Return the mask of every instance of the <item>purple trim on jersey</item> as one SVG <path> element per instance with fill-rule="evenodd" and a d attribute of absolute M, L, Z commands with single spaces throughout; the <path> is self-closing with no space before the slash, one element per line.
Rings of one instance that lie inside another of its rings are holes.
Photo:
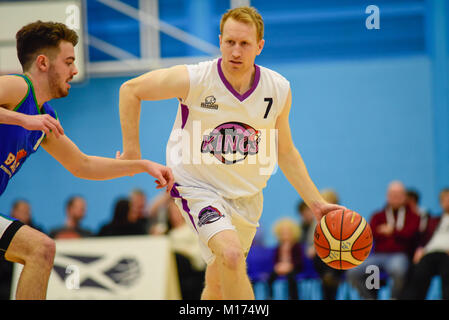
<path fill-rule="evenodd" d="M 223 83 L 230 92 L 241 102 L 243 101 L 251 95 L 255 90 L 256 89 L 260 79 L 260 67 L 254 64 L 255 68 L 255 74 L 254 81 L 251 88 L 245 93 L 242 95 L 235 90 L 225 77 L 221 67 L 221 63 L 222 59 L 221 57 L 218 61 L 217 66 L 218 72 L 221 79 Z"/>
<path fill-rule="evenodd" d="M 190 209 L 188 206 L 187 200 L 183 198 L 182 197 L 179 192 L 179 191 L 176 187 L 180 185 L 176 183 L 175 183 L 170 192 L 170 194 L 172 197 L 181 199 L 182 205 L 184 210 L 188 215 L 190 219 L 192 224 L 197 232 L 199 232 L 198 231 L 194 222 L 194 218 L 193 217 L 190 213 Z"/>
<path fill-rule="evenodd" d="M 186 123 L 189 115 L 189 109 L 187 105 L 181 104 L 181 108 L 182 124 L 181 129 L 184 129 Z"/>

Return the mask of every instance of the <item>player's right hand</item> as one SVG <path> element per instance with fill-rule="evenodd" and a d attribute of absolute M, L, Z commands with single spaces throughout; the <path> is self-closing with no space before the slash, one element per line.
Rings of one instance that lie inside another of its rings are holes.
<path fill-rule="evenodd" d="M 330 212 L 336 210 L 340 209 L 349 210 L 345 207 L 337 204 L 314 202 L 311 208 L 313 212 L 318 223 L 320 222 L 321 218 Z"/>
<path fill-rule="evenodd" d="M 23 119 L 21 125 L 25 129 L 33 131 L 44 131 L 48 136 L 52 131 L 57 139 L 59 136 L 64 135 L 64 131 L 59 121 L 47 114 L 37 115 L 29 115 L 23 114 Z"/>
<path fill-rule="evenodd" d="M 157 179 L 155 182 L 157 185 L 156 189 L 166 188 L 166 192 L 169 193 L 171 190 L 175 182 L 173 174 L 171 169 L 170 168 L 155 162 L 148 160 L 147 161 L 147 172 L 152 176 Z"/>

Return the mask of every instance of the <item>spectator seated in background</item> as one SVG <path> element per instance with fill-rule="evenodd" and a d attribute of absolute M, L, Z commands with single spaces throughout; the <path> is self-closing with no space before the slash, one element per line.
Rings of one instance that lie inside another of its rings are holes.
<path fill-rule="evenodd" d="M 298 242 L 303 245 L 304 250 L 306 255 L 307 256 L 312 259 L 315 255 L 314 246 L 314 231 L 317 223 L 314 215 L 311 209 L 307 206 L 305 202 L 301 200 L 297 207 L 297 213 L 299 214 L 300 220 L 299 226 L 300 228 L 300 237 Z"/>
<path fill-rule="evenodd" d="M 113 218 L 111 222 L 101 227 L 98 236 L 118 236 L 139 235 L 143 235 L 148 234 L 145 225 L 141 223 L 137 222 L 137 219 L 135 219 L 135 212 L 130 211 L 130 201 L 126 198 L 122 198 L 117 200 L 114 206 Z"/>
<path fill-rule="evenodd" d="M 9 300 L 11 296 L 11 285 L 13 269 L 13 263 L 4 259 L 0 259 L 0 300 Z M 32 227 L 37 230 L 42 231 L 41 228 L 35 225 L 32 220 L 32 216 L 31 207 L 27 200 L 19 199 L 21 200 L 16 200 L 13 204 L 9 215 L 27 225 Z M 0 250 L 0 254 L 4 254 L 4 252 Z"/>
<path fill-rule="evenodd" d="M 32 214 L 31 207 L 28 201 L 23 199 L 19 199 L 14 202 L 12 206 L 10 215 L 14 218 L 35 229 L 42 232 L 42 228 L 34 223 L 34 222 L 32 218 Z"/>
<path fill-rule="evenodd" d="M 409 188 L 407 191 L 406 203 L 410 208 L 413 211 L 420 217 L 418 246 L 422 246 L 423 242 L 427 243 L 430 239 L 431 234 L 435 229 L 436 226 L 434 221 L 439 219 L 434 219 L 433 220 L 429 212 L 423 208 L 419 206 L 420 199 L 420 195 L 418 191 L 414 189 Z"/>
<path fill-rule="evenodd" d="M 183 300 L 199 300 L 201 296 L 205 274 L 206 264 L 202 257 L 198 239 L 191 227 L 187 224 L 180 211 L 170 196 L 167 202 L 167 235 L 170 241 L 172 249 L 174 250 L 177 264 L 181 292 Z"/>
<path fill-rule="evenodd" d="M 85 218 L 86 210 L 86 202 L 84 198 L 80 196 L 74 196 L 70 197 L 66 204 L 66 220 L 64 226 L 54 229 L 50 233 L 50 237 L 56 239 L 68 239 L 81 238 L 93 236 L 93 233 L 89 230 L 81 227 L 81 221 Z"/>
<path fill-rule="evenodd" d="M 168 221 L 170 214 L 172 199 L 170 195 L 164 192 L 161 192 L 151 201 L 149 206 L 148 213 L 150 224 L 149 233 L 152 235 L 159 235 L 166 234 L 168 230 Z"/>
<path fill-rule="evenodd" d="M 164 191 L 155 197 L 151 202 L 148 211 L 148 215 L 151 221 L 150 232 L 151 235 L 164 235 L 168 236 L 172 248 L 175 254 L 182 298 L 185 300 L 200 300 L 202 292 L 206 265 L 201 255 L 199 242 L 194 230 L 187 224 L 180 211 L 169 194 Z"/>
<path fill-rule="evenodd" d="M 146 234 L 150 234 L 150 231 L 152 222 L 149 216 L 147 209 L 147 199 L 146 195 L 144 191 L 140 189 L 134 189 L 129 196 L 129 208 L 128 219 L 130 223 L 138 225 L 144 230 Z"/>
<path fill-rule="evenodd" d="M 416 243 L 419 230 L 420 217 L 406 205 L 406 191 L 404 185 L 398 181 L 394 181 L 389 184 L 387 192 L 387 204 L 384 209 L 379 212 L 373 214 L 370 221 L 370 225 L 373 233 L 374 245 L 371 255 L 359 266 L 353 269 L 347 270 L 347 278 L 354 287 L 356 287 L 362 298 L 369 299 L 377 299 L 377 290 L 373 289 L 371 290 L 366 287 L 365 282 L 366 273 L 365 270 L 367 265 L 375 265 L 388 274 L 393 280 L 393 284 L 391 294 L 391 299 L 398 299 L 405 282 L 409 267 Z"/>
<path fill-rule="evenodd" d="M 440 193 L 440 204 L 443 211 L 438 225 L 429 242 L 423 247 L 418 248 L 415 253 L 413 261 L 416 265 L 412 273 L 411 279 L 404 293 L 403 298 L 407 300 L 425 300 L 431 281 L 433 277 L 439 275 L 442 281 L 442 296 L 444 300 L 449 300 L 449 188 L 445 188 Z"/>
<path fill-rule="evenodd" d="M 313 264 L 314 268 L 319 275 L 321 280 L 323 296 L 323 300 L 335 300 L 338 288 L 340 284 L 344 270 L 338 270 L 330 267 L 320 259 L 315 250 L 313 236 L 316 224 L 316 221 L 313 217 L 313 213 L 308 207 L 303 205 L 301 216 L 307 220 L 312 219 L 313 227 L 309 230 L 308 243 L 306 253 L 307 257 L 313 260 Z M 331 189 L 323 189 L 321 192 L 323 198 L 330 203 L 339 204 L 339 198 L 336 192 Z"/>
<path fill-rule="evenodd" d="M 300 236 L 300 229 L 296 222 L 288 218 L 285 218 L 278 221 L 275 225 L 273 229 L 278 241 L 278 245 L 275 250 L 274 263 L 274 269 L 268 280 L 268 296 L 271 300 L 273 296 L 273 284 L 276 279 L 281 276 L 286 276 L 288 283 L 288 295 L 290 300 L 298 300 L 298 291 L 296 277 L 297 274 L 302 271 L 303 265 L 303 253 L 302 248 L 298 241 Z"/>

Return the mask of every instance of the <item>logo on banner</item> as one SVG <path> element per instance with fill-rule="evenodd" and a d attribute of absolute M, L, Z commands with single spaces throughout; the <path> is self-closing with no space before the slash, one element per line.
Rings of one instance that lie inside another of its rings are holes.
<path fill-rule="evenodd" d="M 112 283 L 122 287 L 130 287 L 134 285 L 141 276 L 141 271 L 137 259 L 133 258 L 121 258 L 116 260 L 106 267 L 102 269 L 95 267 L 95 264 L 102 265 L 104 262 L 102 256 L 61 255 L 73 261 L 68 265 L 55 263 L 53 269 L 59 277 L 61 281 L 65 282 L 68 289 L 95 288 L 113 292 Z M 83 275 L 81 280 L 81 271 Z"/>

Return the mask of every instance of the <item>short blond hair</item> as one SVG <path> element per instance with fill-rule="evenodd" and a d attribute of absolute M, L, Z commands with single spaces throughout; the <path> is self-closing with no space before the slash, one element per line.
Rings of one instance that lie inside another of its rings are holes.
<path fill-rule="evenodd" d="M 279 239 L 281 231 L 282 228 L 287 227 L 292 231 L 293 238 L 295 242 L 298 241 L 301 235 L 301 231 L 298 224 L 293 219 L 287 218 L 283 218 L 279 220 L 278 220 L 273 227 L 273 232 L 276 236 Z"/>
<path fill-rule="evenodd" d="M 254 7 L 249 7 L 245 6 L 243 7 L 239 7 L 232 9 L 230 9 L 222 16 L 220 24 L 220 33 L 223 34 L 223 28 L 226 21 L 230 18 L 242 23 L 249 24 L 254 24 L 256 28 L 257 41 L 262 40 L 264 35 L 264 24 L 262 16 L 259 13 Z"/>

